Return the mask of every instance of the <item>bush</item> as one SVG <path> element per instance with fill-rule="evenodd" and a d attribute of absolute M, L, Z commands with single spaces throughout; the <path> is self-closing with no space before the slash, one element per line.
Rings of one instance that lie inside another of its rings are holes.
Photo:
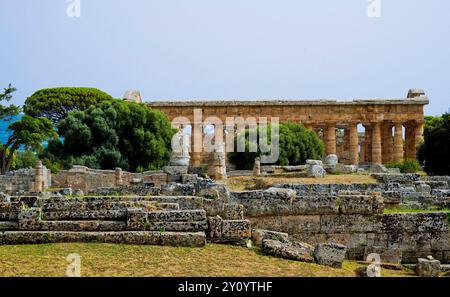
<path fill-rule="evenodd" d="M 420 165 L 418 161 L 417 160 L 409 159 L 407 160 L 402 161 L 404 162 L 395 162 L 389 163 L 385 165 L 388 168 L 399 168 L 401 173 L 415 173 L 419 171 L 420 167 Z"/>
<path fill-rule="evenodd" d="M 63 164 L 65 168 L 75 165 L 82 165 L 99 169 L 113 169 L 117 167 L 132 171 L 143 168 L 151 170 L 158 169 L 167 164 L 170 157 L 171 147 L 171 140 L 174 132 L 167 116 L 159 111 L 153 110 L 145 105 L 121 100 L 112 100 L 101 104 L 84 111 L 72 111 L 67 118 L 61 121 L 58 126 L 58 130 L 63 139 L 58 139 L 50 142 L 44 156 L 55 162 Z"/>
<path fill-rule="evenodd" d="M 303 127 L 302 125 L 293 123 L 279 124 L 279 151 L 280 153 L 278 161 L 276 164 L 285 166 L 288 165 L 300 165 L 305 164 L 307 159 L 321 159 L 323 152 L 323 144 L 316 134 L 316 133 Z M 249 152 L 249 145 L 248 137 L 250 133 L 249 128 L 235 138 L 235 149 L 238 139 L 245 137 L 245 152 L 234 152 L 229 154 L 229 161 L 236 166 L 237 169 L 249 169 L 253 168 L 255 158 L 262 155 L 258 147 L 258 152 Z M 271 136 L 270 132 L 270 127 L 267 128 L 267 136 L 270 141 Z M 259 129 L 256 133 L 260 133 Z"/>
<path fill-rule="evenodd" d="M 58 88 L 53 88 L 43 89 L 36 92 L 33 95 L 26 99 L 23 109 L 26 114 L 35 117 L 45 117 L 51 120 L 55 125 L 60 121 L 66 118 L 71 110 L 86 110 L 92 106 L 104 101 L 113 99 L 111 96 L 104 92 L 94 88 L 68 87 L 60 87 Z"/>
<path fill-rule="evenodd" d="M 17 151 L 15 152 L 13 162 L 12 169 L 15 170 L 23 168 L 31 168 L 35 167 L 38 158 L 33 151 L 29 150 L 24 150 L 26 151 Z"/>
<path fill-rule="evenodd" d="M 444 114 L 442 117 L 434 118 L 428 120 L 425 125 L 424 134 L 424 141 L 418 151 L 418 158 L 426 173 L 430 175 L 450 175 L 450 114 Z"/>

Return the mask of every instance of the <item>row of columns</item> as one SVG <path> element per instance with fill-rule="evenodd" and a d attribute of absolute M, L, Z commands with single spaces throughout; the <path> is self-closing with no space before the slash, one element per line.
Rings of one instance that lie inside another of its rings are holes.
<path fill-rule="evenodd" d="M 358 122 L 352 122 L 345 124 L 343 142 L 345 159 L 351 164 L 358 164 L 359 162 L 372 163 L 379 163 L 400 162 L 405 159 L 416 159 L 416 147 L 423 141 L 423 122 L 419 121 L 399 122 L 392 123 L 392 122 L 384 122 L 362 123 L 365 128 L 364 141 L 361 145 L 361 151 L 359 148 Z M 333 123 L 327 123 L 323 128 L 323 140 L 325 147 L 325 155 L 333 154 L 337 153 L 336 135 L 337 125 Z M 313 124 L 305 125 L 307 128 L 314 129 Z M 405 129 L 405 140 L 403 140 L 403 126 Z"/>
<path fill-rule="evenodd" d="M 423 122 L 419 121 L 399 122 L 394 122 L 382 121 L 380 122 L 362 123 L 365 129 L 363 143 L 359 142 L 358 126 L 359 122 L 349 122 L 344 125 L 344 151 L 346 159 L 349 164 L 370 163 L 379 163 L 400 162 L 405 159 L 416 159 L 416 146 L 423 141 Z M 305 128 L 318 132 L 322 128 L 325 151 L 325 155 L 333 154 L 337 154 L 337 123 L 328 123 L 323 126 L 317 126 L 311 123 L 304 123 Z M 191 135 L 191 162 L 193 166 L 200 166 L 202 158 L 201 150 L 193 148 L 199 145 L 203 148 L 203 142 L 199 140 L 195 141 L 196 135 L 202 135 L 202 140 L 205 137 L 204 126 L 200 126 L 203 127 L 197 131 L 193 128 Z M 227 136 L 224 130 L 235 135 L 240 132 L 234 127 L 228 127 L 226 126 L 221 129 L 215 129 L 213 133 L 225 140 Z M 405 137 L 403 140 L 403 126 L 405 129 Z"/>

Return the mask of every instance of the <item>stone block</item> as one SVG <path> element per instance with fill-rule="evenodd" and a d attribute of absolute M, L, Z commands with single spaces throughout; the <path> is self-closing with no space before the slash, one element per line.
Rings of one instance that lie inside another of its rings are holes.
<path fill-rule="evenodd" d="M 281 216 L 281 229 L 277 229 L 275 230 L 285 232 L 289 234 L 302 233 L 316 233 L 320 232 L 321 222 L 320 215 L 296 215 L 292 216 Z M 273 228 L 268 227 L 269 230 Z"/>
<path fill-rule="evenodd" d="M 292 212 L 295 214 L 339 214 L 339 208 L 338 197 L 334 195 L 302 195 L 297 197 L 293 203 L 292 208 Z"/>
<path fill-rule="evenodd" d="M 181 178 L 183 174 L 187 174 L 188 172 L 188 166 L 165 166 L 164 168 L 163 166 L 163 171 L 169 175 L 169 181 L 173 182 L 177 181 L 181 181 Z"/>
<path fill-rule="evenodd" d="M 318 178 L 322 178 L 325 176 L 326 172 L 324 168 L 322 166 L 318 165 L 311 165 L 308 167 L 307 174 L 310 177 Z"/>
<path fill-rule="evenodd" d="M 314 160 L 308 159 L 307 161 L 306 159 L 306 164 L 309 165 L 316 165 L 323 166 L 323 162 L 320 160 Z"/>
<path fill-rule="evenodd" d="M 222 239 L 224 239 L 230 241 L 241 241 L 246 239 L 251 238 L 251 224 L 249 220 L 223 220 L 222 223 Z"/>
<path fill-rule="evenodd" d="M 262 229 L 253 229 L 252 232 L 252 242 L 257 246 L 262 246 L 262 242 L 267 239 L 274 240 L 282 242 L 289 242 L 289 235 L 286 233 Z"/>
<path fill-rule="evenodd" d="M 327 165 L 334 166 L 338 164 L 338 156 L 334 154 L 330 154 L 325 157 L 325 164 Z"/>
<path fill-rule="evenodd" d="M 206 221 L 206 214 L 205 210 L 173 210 L 171 211 L 153 211 L 147 212 L 146 217 L 148 222 L 175 222 L 182 221 L 186 222 L 187 221 L 191 222 L 198 221 Z"/>
<path fill-rule="evenodd" d="M 372 218 L 367 216 L 361 215 L 355 214 L 357 215 L 322 215 L 320 222 L 320 232 L 325 233 L 338 233 L 361 232 L 371 232 L 374 228 L 374 222 Z"/>
<path fill-rule="evenodd" d="M 346 253 L 346 246 L 340 244 L 332 243 L 320 243 L 315 245 L 314 252 L 313 254 L 315 259 L 318 264 L 330 266 L 336 268 L 342 268 L 342 262 L 344 261 Z"/>
<path fill-rule="evenodd" d="M 40 230 L 41 226 L 42 213 L 42 209 L 33 207 L 31 208 L 26 208 L 21 210 L 18 214 L 18 226 L 20 230 Z"/>
<path fill-rule="evenodd" d="M 141 208 L 131 208 L 127 209 L 127 229 L 130 230 L 145 230 L 147 223 L 148 225 L 147 215 L 147 211 Z"/>
<path fill-rule="evenodd" d="M 431 186 L 427 184 L 423 181 L 417 181 L 419 182 L 415 182 L 415 185 L 416 191 L 424 194 L 428 194 L 428 196 L 431 192 Z"/>
<path fill-rule="evenodd" d="M 223 218 L 226 220 L 243 220 L 244 218 L 244 209 L 243 205 L 239 204 L 230 204 L 227 203 L 223 204 Z"/>
<path fill-rule="evenodd" d="M 221 238 L 222 236 L 222 218 L 219 216 L 215 216 L 213 217 L 208 217 L 209 238 Z"/>
<path fill-rule="evenodd" d="M 418 276 L 425 277 L 435 277 L 439 276 L 440 270 L 440 260 L 436 260 L 432 257 L 430 256 L 426 258 L 418 258 L 416 264 L 415 271 Z"/>
<path fill-rule="evenodd" d="M 182 183 L 190 183 L 195 184 L 197 181 L 198 175 L 196 174 L 182 174 Z"/>
<path fill-rule="evenodd" d="M 297 261 L 306 262 L 313 262 L 314 260 L 312 253 L 312 247 L 306 244 L 298 243 L 283 242 L 275 240 L 267 239 L 262 240 L 262 249 L 264 253 L 278 257 Z"/>

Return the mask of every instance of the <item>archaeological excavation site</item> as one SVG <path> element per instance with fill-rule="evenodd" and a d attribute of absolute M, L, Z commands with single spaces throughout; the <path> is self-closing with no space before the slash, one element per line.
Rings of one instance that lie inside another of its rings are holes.
<path fill-rule="evenodd" d="M 423 108 L 429 100 L 421 90 L 410 90 L 404 99 L 337 101 L 310 101 L 156 102 L 147 103 L 150 108 L 163 111 L 179 130 L 172 138 L 172 151 L 169 162 L 159 170 L 131 172 L 118 168 L 107 170 L 78 165 L 52 173 L 39 159 L 33 167 L 10 171 L 0 177 L 0 246 L 41 245 L 71 243 L 89 243 L 203 249 L 211 245 L 221 245 L 249 251 L 260 256 L 342 269 L 344 263 L 356 263 L 350 274 L 357 276 L 379 276 L 381 271 L 403 271 L 405 275 L 438 276 L 446 274 L 450 269 L 450 238 L 449 219 L 450 197 L 450 176 L 428 176 L 424 172 L 402 173 L 399 167 L 383 165 L 415 158 L 419 144 L 423 142 Z M 285 165 L 263 164 L 261 155 L 253 159 L 251 168 L 240 169 L 229 161 L 228 145 L 215 139 L 212 151 L 206 151 L 203 139 L 240 134 L 239 125 L 220 124 L 217 119 L 227 124 L 229 118 L 276 117 L 283 123 L 298 123 L 324 143 L 322 159 L 306 159 L 303 165 Z M 126 101 L 140 102 L 140 93 L 131 91 L 124 96 Z M 198 111 L 208 120 L 196 123 Z M 183 116 L 192 124 L 176 121 Z M 205 126 L 211 126 L 212 133 L 205 132 Z"/>

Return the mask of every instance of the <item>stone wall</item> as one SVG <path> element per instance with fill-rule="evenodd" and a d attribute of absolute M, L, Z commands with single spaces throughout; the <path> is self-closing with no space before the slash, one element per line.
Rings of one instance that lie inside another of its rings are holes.
<path fill-rule="evenodd" d="M 51 186 L 52 180 L 51 172 L 44 166 L 38 168 L 31 168 L 21 169 L 14 171 L 7 172 L 6 174 L 0 176 L 0 192 L 6 194 L 11 194 L 32 193 L 36 192 L 36 182 L 40 182 L 42 190 L 41 191 Z M 36 178 L 37 172 L 39 176 L 37 180 Z"/>
<path fill-rule="evenodd" d="M 141 173 L 132 173 L 123 171 L 119 168 L 115 170 L 99 170 L 93 169 L 83 166 L 74 166 L 72 169 L 59 171 L 58 173 L 53 175 L 53 182 L 52 186 L 55 188 L 71 188 L 74 190 L 80 190 L 84 193 L 88 193 L 94 190 L 102 188 L 115 188 L 124 186 L 148 184 L 158 187 L 166 183 L 168 179 L 167 174 L 161 171 L 152 171 Z"/>
<path fill-rule="evenodd" d="M 264 191 L 230 192 L 230 201 L 244 205 L 244 216 L 252 221 L 252 228 L 265 229 L 287 233 L 295 240 L 310 243 L 325 243 L 330 241 L 345 244 L 347 248 L 347 256 L 351 259 L 362 259 L 367 249 L 376 248 L 387 250 L 397 249 L 401 252 L 402 261 L 406 263 L 415 262 L 418 257 L 425 256 L 430 254 L 445 263 L 450 262 L 450 236 L 447 213 L 419 213 L 383 214 L 384 206 L 383 197 L 377 192 L 362 192 L 342 191 L 335 193 L 297 194 L 295 190 L 287 189 L 272 188 Z"/>

